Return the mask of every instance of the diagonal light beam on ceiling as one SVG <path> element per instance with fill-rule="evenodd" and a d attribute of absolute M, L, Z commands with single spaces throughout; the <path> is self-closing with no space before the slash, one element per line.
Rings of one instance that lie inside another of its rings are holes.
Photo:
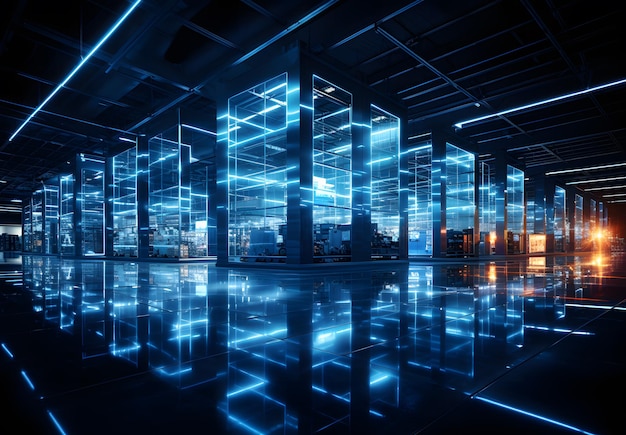
<path fill-rule="evenodd" d="M 96 52 L 110 37 L 121 25 L 136 8 L 140 4 L 142 0 L 136 0 L 130 7 L 107 32 L 93 48 L 66 77 L 29 116 L 10 137 L 8 141 L 12 141 L 19 133 L 43 107 L 56 95 Z"/>

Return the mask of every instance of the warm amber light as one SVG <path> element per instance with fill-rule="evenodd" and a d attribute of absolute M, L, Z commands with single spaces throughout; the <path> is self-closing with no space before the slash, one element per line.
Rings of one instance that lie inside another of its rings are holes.
<path fill-rule="evenodd" d="M 489 238 L 490 236 L 490 241 L 491 243 L 495 243 L 496 239 L 496 233 L 494 232 L 490 232 Z"/>
<path fill-rule="evenodd" d="M 497 276 L 496 271 L 496 265 L 494 264 L 490 264 L 489 267 L 488 276 L 490 281 L 496 281 Z"/>

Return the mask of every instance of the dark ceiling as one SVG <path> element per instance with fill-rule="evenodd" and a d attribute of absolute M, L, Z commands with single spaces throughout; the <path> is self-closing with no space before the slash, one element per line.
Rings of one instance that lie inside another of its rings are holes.
<path fill-rule="evenodd" d="M 119 144 L 119 136 L 157 132 L 170 112 L 178 109 L 208 128 L 214 127 L 215 106 L 210 84 L 226 74 L 236 64 L 267 59 L 273 51 L 299 40 L 310 52 L 379 92 L 404 104 L 409 114 L 409 136 L 417 135 L 436 125 L 449 129 L 472 144 L 484 160 L 504 153 L 526 166 L 530 189 L 537 173 L 626 162 L 626 82 L 589 92 L 594 87 L 626 79 L 625 8 L 615 1 L 527 0 L 320 1 L 256 0 L 144 0 L 65 86 L 38 112 L 11 142 L 9 138 L 133 3 L 125 0 L 63 1 L 5 0 L 2 5 L 0 116 L 0 204 L 15 198 L 25 198 L 45 180 L 62 172 L 64 164 L 80 152 L 106 155 Z M 626 199 L 626 185 L 626 165 L 559 175 L 559 183 L 611 178 L 619 179 L 576 184 L 598 196 L 608 195 L 605 200 Z M 456 123 L 576 92 L 580 95 L 498 116 L 458 128 Z"/>

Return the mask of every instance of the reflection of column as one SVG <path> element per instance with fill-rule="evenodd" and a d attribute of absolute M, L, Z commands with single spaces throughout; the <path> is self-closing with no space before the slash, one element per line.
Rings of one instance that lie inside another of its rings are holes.
<path fill-rule="evenodd" d="M 137 305 L 137 342 L 138 346 L 137 365 L 138 369 L 148 369 L 149 365 L 149 314 L 149 305 L 148 303 L 150 287 L 150 263 L 138 262 L 138 270 Z"/>
<path fill-rule="evenodd" d="M 292 337 L 285 342 L 287 347 L 285 381 L 285 395 L 287 408 L 286 417 L 297 421 L 298 433 L 311 433 L 313 429 L 312 412 L 313 407 L 312 386 L 313 381 L 312 370 L 313 359 L 312 354 L 312 327 L 313 321 L 312 300 L 311 296 L 315 289 L 315 276 L 289 279 L 284 282 L 285 290 L 293 296 L 287 298 L 287 337 Z"/>
<path fill-rule="evenodd" d="M 372 299 L 370 295 L 372 283 L 372 274 L 364 272 L 361 276 L 355 277 L 351 284 L 351 317 L 352 321 L 351 342 L 352 357 L 350 359 L 351 363 L 350 378 L 350 428 L 352 433 L 367 433 L 369 428 L 370 388 L 370 376 L 371 312 Z"/>

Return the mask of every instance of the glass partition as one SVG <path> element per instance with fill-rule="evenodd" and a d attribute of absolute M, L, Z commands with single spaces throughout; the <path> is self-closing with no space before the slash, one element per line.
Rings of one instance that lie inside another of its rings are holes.
<path fill-rule="evenodd" d="M 209 255 L 209 224 L 208 205 L 209 201 L 208 184 L 209 175 L 207 166 L 199 162 L 191 163 L 190 170 L 191 195 L 190 204 L 190 216 L 189 223 L 181 228 L 182 243 L 187 251 L 187 256 L 191 258 L 200 257 L 205 257 Z M 214 223 L 211 228 L 215 229 Z"/>
<path fill-rule="evenodd" d="M 229 117 L 228 128 L 228 253 L 230 261 L 283 261 L 286 254 L 285 236 L 287 217 L 287 87 L 287 74 L 282 74 L 229 98 L 228 105 Z"/>
<path fill-rule="evenodd" d="M 584 227 L 583 208 L 583 196 L 576 194 L 575 195 L 574 225 L 574 238 L 575 250 L 581 250 L 583 245 L 583 231 Z"/>
<path fill-rule="evenodd" d="M 525 234 L 524 224 L 525 218 L 524 195 L 524 172 L 508 164 L 507 169 L 506 214 L 507 230 L 507 253 L 512 254 L 516 254 L 525 252 L 524 241 L 525 243 Z"/>
<path fill-rule="evenodd" d="M 59 188 L 54 185 L 46 185 L 44 188 L 44 225 L 45 229 L 44 234 L 44 249 L 46 254 L 58 254 L 59 234 Z"/>
<path fill-rule="evenodd" d="M 350 261 L 351 257 L 352 191 L 352 145 L 351 124 L 352 94 L 314 75 L 313 82 L 313 238 L 314 243 L 313 250 L 315 261 Z"/>
<path fill-rule="evenodd" d="M 44 240 L 43 229 L 44 199 L 43 190 L 36 190 L 32 196 L 31 222 L 32 228 L 32 253 L 43 253 L 43 238 Z"/>
<path fill-rule="evenodd" d="M 479 197 L 479 223 L 480 235 L 479 250 L 481 255 L 488 255 L 495 254 L 496 230 L 496 198 L 495 175 L 492 166 L 486 162 L 480 162 L 479 168 L 480 174 Z"/>
<path fill-rule="evenodd" d="M 588 237 L 594 239 L 596 238 L 598 229 L 597 222 L 597 201 L 591 197 L 590 201 L 589 224 L 589 230 Z"/>
<path fill-rule="evenodd" d="M 113 256 L 120 256 L 137 257 L 138 251 L 137 195 L 136 188 L 137 177 L 136 147 L 133 147 L 113 157 L 113 193 L 112 204 L 113 226 Z"/>
<path fill-rule="evenodd" d="M 553 221 L 554 229 L 554 241 L 555 245 L 554 248 L 555 252 L 564 252 L 566 251 L 569 228 L 567 224 L 566 209 L 566 192 L 564 188 L 555 185 L 554 206 L 554 217 Z"/>
<path fill-rule="evenodd" d="M 32 252 L 32 210 L 30 200 L 28 204 L 24 205 L 23 210 L 22 235 L 23 242 L 22 243 L 22 250 L 25 252 Z"/>
<path fill-rule="evenodd" d="M 181 230 L 183 241 L 188 247 L 189 257 L 203 257 L 216 255 L 217 247 L 216 237 L 217 231 L 214 208 L 209 207 L 212 205 L 212 194 L 215 190 L 216 180 L 216 133 L 188 124 L 181 124 L 181 143 L 191 144 L 191 161 L 189 173 L 189 181 L 191 189 L 191 205 L 189 225 Z"/>
<path fill-rule="evenodd" d="M 66 175 L 61 177 L 60 182 L 60 229 L 59 233 L 60 239 L 60 254 L 75 255 L 74 211 L 75 203 L 74 198 L 74 175 Z"/>
<path fill-rule="evenodd" d="M 474 162 L 475 158 L 473 154 L 447 143 L 446 148 L 446 232 L 447 240 L 446 253 L 451 256 L 473 254 L 473 243 L 475 208 Z"/>
<path fill-rule="evenodd" d="M 371 194 L 372 200 L 371 211 L 372 239 L 371 243 L 372 251 L 372 258 L 397 258 L 399 251 L 399 151 L 400 133 L 399 118 L 388 113 L 372 105 L 371 110 Z"/>
<path fill-rule="evenodd" d="M 433 255 L 433 220 L 432 197 L 432 152 L 431 135 L 429 133 L 419 137 L 419 142 L 412 144 L 406 152 L 408 156 L 408 169 L 409 173 L 408 196 L 409 211 L 408 215 L 409 235 L 408 251 L 410 256 L 421 255 Z"/>
<path fill-rule="evenodd" d="M 178 125 L 149 140 L 149 225 L 150 229 L 149 244 L 149 253 L 150 257 L 167 258 L 188 257 L 188 249 L 181 241 L 181 227 L 189 223 L 190 203 L 191 195 L 187 173 L 190 160 L 190 146 L 179 144 Z"/>
<path fill-rule="evenodd" d="M 82 168 L 80 192 L 79 197 L 81 209 L 82 245 L 82 254 L 87 256 L 94 255 L 104 255 L 104 161 L 100 161 L 102 169 L 92 168 Z"/>

